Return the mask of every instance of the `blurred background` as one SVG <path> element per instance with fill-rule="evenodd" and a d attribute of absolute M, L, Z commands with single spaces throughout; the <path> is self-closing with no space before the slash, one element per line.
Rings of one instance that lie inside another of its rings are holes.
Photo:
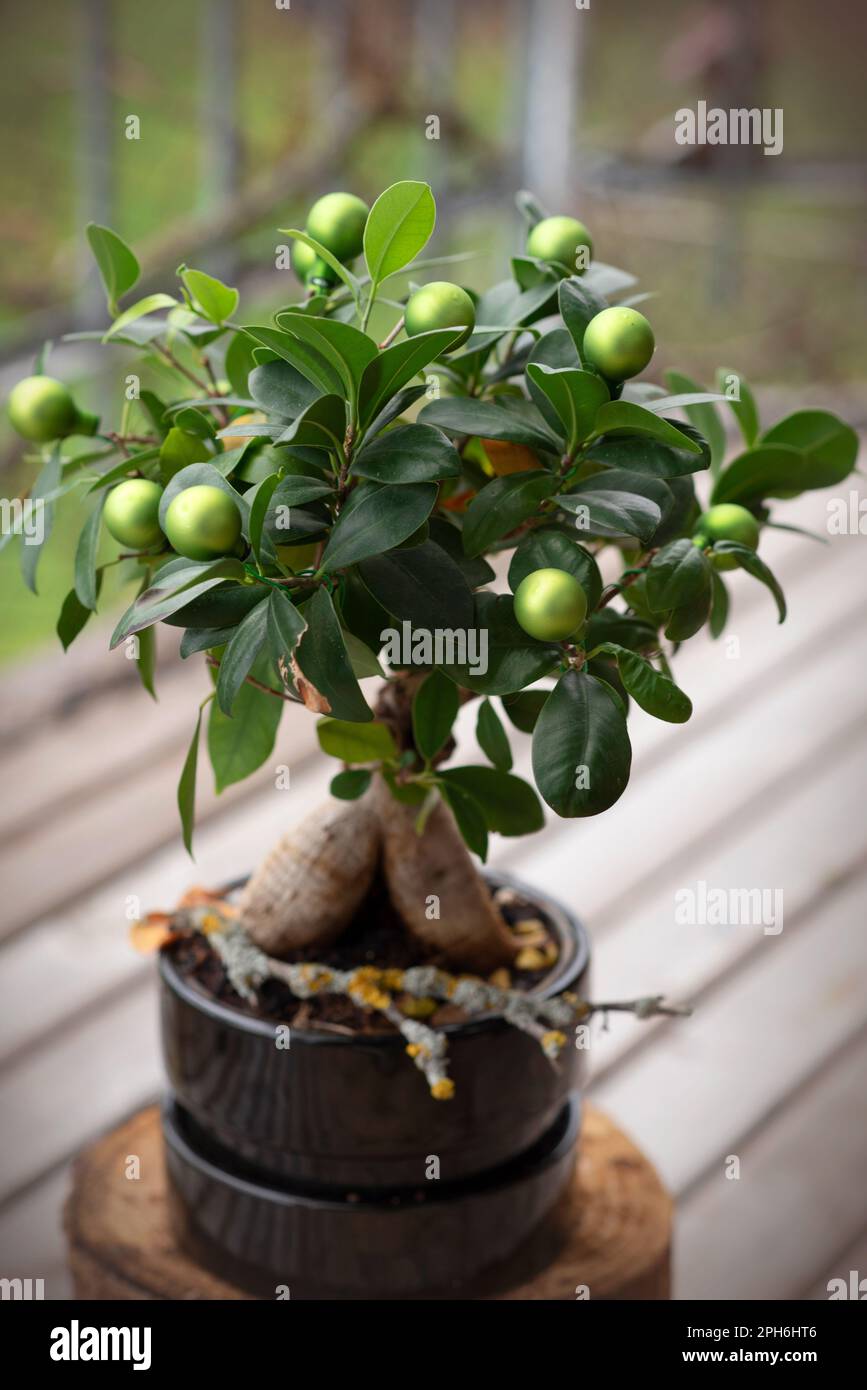
<path fill-rule="evenodd" d="M 659 344 L 653 374 L 674 365 L 707 382 L 722 363 L 755 385 L 767 422 L 806 403 L 834 408 L 860 429 L 865 423 L 866 14 L 844 0 L 715 0 L 588 0 L 295 0 L 285 9 L 273 0 L 46 0 L 34 7 L 3 0 L 0 107 L 5 152 L 0 171 L 0 386 L 3 398 L 50 341 L 50 371 L 72 383 L 86 408 L 114 410 L 132 357 L 63 336 L 107 323 L 82 230 L 88 219 L 112 226 L 137 250 L 144 292 L 172 288 L 180 260 L 237 283 L 249 322 L 296 297 L 292 273 L 274 266 L 280 227 L 299 226 L 321 192 L 346 187 L 369 200 L 398 178 L 429 179 L 439 204 L 433 254 L 473 250 L 459 277 L 476 290 L 503 276 L 524 237 L 513 194 L 527 187 L 553 212 L 578 214 L 592 229 L 600 258 L 638 274 Z M 766 551 L 792 599 L 791 621 L 778 632 L 766 594 L 736 582 L 736 655 L 699 637 L 678 667 L 697 714 L 683 731 L 637 719 L 635 786 L 603 821 L 559 826 L 509 852 L 509 866 L 559 892 L 584 914 L 597 940 L 596 980 L 605 995 L 666 989 L 705 1003 L 680 1033 L 623 1022 L 599 1039 L 596 1093 L 654 1157 L 682 1204 L 678 1292 L 703 1297 L 822 1296 L 826 1271 L 867 1257 L 864 934 L 851 930 L 864 912 L 864 547 L 856 522 L 826 546 L 777 531 Z M 292 768 L 292 792 L 275 808 L 273 767 L 219 799 L 201 767 L 199 862 L 192 868 L 179 846 L 173 793 L 206 677 L 179 663 L 171 641 L 161 648 L 157 706 L 140 690 L 134 668 L 105 643 L 123 594 L 106 589 L 104 611 L 64 659 L 53 630 L 59 606 L 70 587 L 81 501 L 60 504 L 34 596 L 20 584 L 18 543 L 0 549 L 0 748 L 9 795 L 0 814 L 0 859 L 4 884 L 0 1088 L 5 1123 L 0 1180 L 0 1274 L 49 1276 L 55 1297 L 66 1292 L 58 1214 L 70 1156 L 92 1135 L 159 1089 L 150 968 L 129 955 L 123 920 L 171 900 L 195 877 L 212 883 L 246 868 L 328 779 L 313 755 L 312 721 L 287 714 L 275 757 Z M 675 927 L 673 894 L 698 880 L 785 889 L 788 925 L 779 938 L 749 928 Z M 785 149 L 773 158 L 755 147 L 678 145 L 674 112 L 703 100 L 710 106 L 782 109 Z M 31 474 L 4 416 L 0 417 L 0 496 L 16 497 Z M 785 518 L 828 535 L 825 496 L 792 502 Z M 754 1183 L 723 1180 L 723 1161 L 734 1152 Z"/>

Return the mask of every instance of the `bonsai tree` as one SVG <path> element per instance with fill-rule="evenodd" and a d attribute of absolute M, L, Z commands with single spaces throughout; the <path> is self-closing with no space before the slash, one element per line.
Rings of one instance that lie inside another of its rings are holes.
<path fill-rule="evenodd" d="M 656 345 L 632 276 L 594 259 L 590 232 L 571 216 L 547 216 L 527 193 L 518 197 L 529 234 L 507 277 L 479 296 L 449 281 L 415 282 L 443 262 L 418 259 L 435 226 L 435 202 L 426 183 L 398 182 L 368 207 L 349 193 L 330 193 L 311 208 L 305 229 L 286 230 L 301 291 L 266 324 L 248 320 L 235 289 L 182 264 L 178 289 L 120 307 L 139 275 L 134 253 L 108 228 L 87 229 L 108 295 L 107 346 L 140 355 L 116 429 L 82 412 L 64 385 L 38 372 L 11 392 L 10 420 L 41 454 L 31 505 L 71 490 L 87 497 L 73 583 L 57 625 L 67 648 L 98 606 L 102 526 L 139 590 L 114 630 L 110 644 L 132 643 L 144 685 L 153 694 L 155 625 L 178 628 L 182 658 L 203 661 L 203 696 L 177 794 L 186 846 L 191 847 L 197 755 L 203 716 L 218 791 L 266 762 L 287 703 L 316 715 L 320 748 L 337 762 L 330 803 L 287 834 L 257 868 L 236 905 L 197 899 L 170 923 L 208 929 L 242 995 L 274 973 L 301 995 L 334 988 L 386 1013 L 405 1033 L 436 1094 L 448 1095 L 441 1038 L 393 1004 L 396 987 L 415 999 L 449 998 L 471 1010 L 500 1006 L 555 1054 L 565 1026 L 595 1007 L 565 998 L 542 1003 L 512 986 L 514 974 L 551 963 L 512 932 L 471 856 L 485 860 L 490 833 L 524 836 L 543 827 L 542 801 L 561 817 L 597 816 L 623 796 L 630 775 L 629 707 L 678 724 L 690 718 L 691 702 L 672 677 L 669 659 L 704 627 L 717 639 L 727 625 L 727 574 L 737 567 L 768 589 L 782 622 L 785 597 L 760 553 L 763 530 L 776 525 L 776 501 L 841 482 L 855 466 L 856 435 L 831 413 L 804 408 L 764 430 L 747 383 L 725 368 L 709 391 L 679 371 L 643 381 Z M 398 916 L 426 962 L 415 971 L 337 971 L 310 961 L 344 933 L 369 891 L 379 865 Z M 477 736 L 487 764 L 454 764 L 453 726 L 461 705 L 477 701 Z M 533 786 L 513 773 L 508 725 L 532 735 Z M 744 445 L 725 466 L 722 411 L 731 411 Z M 392 327 L 380 343 L 370 333 L 372 310 L 390 312 Z M 710 505 L 702 512 L 694 479 L 710 470 Z M 370 675 L 384 678 L 372 706 L 358 683 Z M 33 585 L 39 548 L 24 547 L 25 578 Z M 623 1006 L 645 1014 L 666 1007 L 648 999 Z M 391 298 L 396 276 L 409 277 L 407 294 Z"/>

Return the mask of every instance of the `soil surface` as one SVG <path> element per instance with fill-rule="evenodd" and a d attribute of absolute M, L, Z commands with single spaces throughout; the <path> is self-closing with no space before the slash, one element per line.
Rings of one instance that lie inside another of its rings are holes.
<path fill-rule="evenodd" d="M 249 1015 L 302 1028 L 345 1033 L 378 1033 L 395 1031 L 392 1025 L 378 1013 L 361 1008 L 344 996 L 321 994 L 307 1000 L 298 1000 L 282 982 L 269 978 L 260 988 L 255 1006 L 242 999 L 232 987 L 221 960 L 202 933 L 182 936 L 166 947 L 180 974 L 212 998 Z M 293 961 L 317 961 L 341 971 L 364 965 L 404 969 L 425 963 L 447 967 L 441 957 L 427 952 L 405 931 L 381 881 L 377 881 L 354 922 L 330 948 L 313 947 L 294 953 Z M 492 890 L 502 915 L 520 939 L 531 923 L 548 924 L 545 915 L 536 905 L 510 889 Z M 542 967 L 507 971 L 508 978 L 494 977 L 494 982 L 518 990 L 530 990 L 549 973 L 553 963 L 549 960 Z M 462 1020 L 466 1015 L 452 1004 L 442 1004 L 425 1021 L 435 1026 Z M 549 943 L 556 939 L 549 933 Z"/>

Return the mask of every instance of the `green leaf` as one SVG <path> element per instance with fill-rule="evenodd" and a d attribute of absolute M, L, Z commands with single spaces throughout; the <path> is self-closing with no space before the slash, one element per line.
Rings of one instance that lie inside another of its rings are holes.
<path fill-rule="evenodd" d="M 165 308 L 175 307 L 178 301 L 171 296 L 163 293 L 154 293 L 141 299 L 120 314 L 114 321 L 103 337 L 103 342 L 108 342 L 130 324 L 141 318 Z"/>
<path fill-rule="evenodd" d="M 137 636 L 138 648 L 138 655 L 136 659 L 137 668 L 142 685 L 155 701 L 157 697 L 155 689 L 156 649 L 156 631 L 154 627 L 149 627 L 141 630 Z"/>
<path fill-rule="evenodd" d="M 777 579 L 755 551 L 736 542 L 724 540 L 715 542 L 713 549 L 715 553 L 733 556 L 739 566 L 761 582 L 770 590 L 776 602 L 780 624 L 785 620 L 787 612 L 785 597 Z"/>
<path fill-rule="evenodd" d="M 655 556 L 648 569 L 646 579 L 646 597 L 652 611 L 662 613 L 698 598 L 710 589 L 711 569 L 701 550 L 688 538 L 682 538 L 668 544 Z"/>
<path fill-rule="evenodd" d="M 346 403 L 341 396 L 333 394 L 319 396 L 277 438 L 277 445 L 292 444 L 300 448 L 317 448 L 342 453 L 346 427 Z"/>
<path fill-rule="evenodd" d="M 747 383 L 738 373 L 726 368 L 718 368 L 716 375 L 717 389 L 724 394 L 737 421 L 746 444 L 751 447 L 758 437 L 760 425 L 758 408 L 753 394 Z M 730 394 L 730 385 L 737 383 L 737 396 Z"/>
<path fill-rule="evenodd" d="M 42 524 L 41 539 L 26 534 L 22 536 L 20 563 L 22 578 L 31 592 L 36 593 L 36 575 L 40 557 L 52 531 L 55 509 L 54 501 L 50 500 L 59 490 L 62 476 L 62 459 L 59 445 L 53 446 L 47 460 L 43 465 L 30 491 L 30 515 L 31 521 L 40 508 Z"/>
<path fill-rule="evenodd" d="M 716 570 L 712 568 L 712 605 L 710 619 L 710 633 L 715 640 L 721 635 L 725 627 L 729 610 L 729 598 L 728 591 L 723 580 Z"/>
<path fill-rule="evenodd" d="M 463 533 L 463 542 L 466 553 L 471 556 L 479 555 L 491 545 L 537 512 L 541 502 L 551 496 L 559 481 L 543 470 L 534 469 L 497 478 L 487 485 L 474 497 L 465 514 Z"/>
<path fill-rule="evenodd" d="M 601 378 L 593 373 L 574 368 L 555 369 L 540 363 L 528 363 L 527 375 L 549 399 L 560 421 L 569 451 L 573 452 L 591 432 L 600 407 L 610 400 L 608 390 Z"/>
<path fill-rule="evenodd" d="M 605 643 L 615 643 L 634 651 L 638 651 L 659 646 L 657 627 L 650 623 L 629 613 L 618 612 L 609 606 L 590 615 L 583 643 L 588 650 Z M 625 591 L 627 596 L 633 591 L 631 587 Z"/>
<path fill-rule="evenodd" d="M 596 436 L 625 432 L 629 434 L 649 435 L 672 447 L 694 453 L 701 453 L 701 445 L 672 423 L 640 405 L 629 401 L 619 400 L 602 404 L 597 413 L 594 432 Z"/>
<path fill-rule="evenodd" d="M 524 734 L 532 734 L 540 713 L 550 694 L 547 689 L 533 689 L 504 695 L 500 698 L 503 708 L 511 723 Z"/>
<path fill-rule="evenodd" d="M 235 396 L 244 397 L 248 394 L 248 379 L 255 365 L 253 342 L 247 336 L 243 330 L 232 333 L 226 349 L 224 364 L 225 375 L 228 379 Z"/>
<path fill-rule="evenodd" d="M 194 302 L 196 309 L 212 323 L 220 325 L 232 317 L 237 309 L 239 301 L 239 290 L 227 286 L 219 280 L 203 272 L 181 266 L 177 272 Z"/>
<path fill-rule="evenodd" d="M 317 256 L 326 263 L 349 289 L 356 303 L 358 299 L 360 283 L 357 277 L 344 265 L 337 259 L 329 249 L 306 232 L 296 229 L 280 228 L 280 235 L 286 235 L 306 245 L 315 252 Z"/>
<path fill-rule="evenodd" d="M 806 480 L 800 485 L 806 489 L 820 489 L 836 485 L 848 477 L 856 463 L 858 451 L 858 439 L 854 430 L 832 413 L 824 410 L 802 410 L 789 415 L 765 432 L 762 438 L 763 445 L 783 445 L 801 450 L 807 456 Z"/>
<path fill-rule="evenodd" d="M 153 585 L 137 597 L 118 622 L 110 642 L 112 650 L 126 638 L 167 617 L 223 581 L 228 578 L 241 579 L 245 577 L 244 568 L 240 561 L 233 558 L 225 558 L 211 562 L 197 562 L 185 561 L 177 570 L 171 563 L 160 570 Z"/>
<path fill-rule="evenodd" d="M 307 409 L 317 397 L 319 390 L 295 367 L 281 359 L 254 368 L 249 372 L 248 389 L 254 402 L 270 416 L 282 421 L 295 419 Z"/>
<path fill-rule="evenodd" d="M 343 384 L 339 372 L 317 351 L 297 336 L 266 325 L 262 326 L 244 326 L 243 331 L 251 340 L 263 346 L 294 367 L 321 392 L 326 395 L 343 394 Z"/>
<path fill-rule="evenodd" d="M 549 397 L 535 382 L 528 373 L 530 364 L 539 364 L 552 369 L 578 369 L 581 365 L 573 340 L 565 328 L 558 328 L 545 333 L 532 347 L 527 356 L 525 371 L 527 386 L 530 396 L 541 412 L 548 426 L 559 436 L 563 430 L 562 422 Z"/>
<path fill-rule="evenodd" d="M 176 610 L 164 619 L 165 625 L 189 628 L 234 628 L 261 599 L 264 586 L 248 583 L 240 583 L 222 582 Z"/>
<path fill-rule="evenodd" d="M 460 476 L 461 469 L 459 456 L 453 444 L 441 431 L 424 424 L 408 424 L 398 426 L 366 444 L 355 457 L 351 470 L 354 475 L 384 483 L 407 483 L 430 482 Z"/>
<path fill-rule="evenodd" d="M 264 598 L 251 610 L 236 628 L 221 659 L 216 684 L 216 697 L 219 707 L 227 716 L 231 716 L 235 699 L 266 640 L 268 616 L 270 606 L 268 600 Z"/>
<path fill-rule="evenodd" d="M 481 557 L 468 557 L 463 549 L 462 532 L 460 525 L 443 517 L 434 515 L 429 519 L 430 537 L 454 562 L 460 570 L 470 588 L 475 589 L 491 581 L 495 576 L 494 569 Z"/>
<path fill-rule="evenodd" d="M 86 234 L 106 291 L 108 310 L 113 318 L 118 315 L 118 300 L 139 280 L 140 266 L 133 252 L 119 236 L 110 229 L 91 222 L 87 224 Z"/>
<path fill-rule="evenodd" d="M 350 801 L 360 798 L 367 790 L 371 783 L 372 775 L 370 770 L 361 769 L 357 770 L 347 770 L 337 774 L 330 782 L 330 794 L 338 799 Z"/>
<path fill-rule="evenodd" d="M 665 631 L 665 636 L 674 643 L 686 640 L 700 630 L 709 617 L 712 598 L 712 590 L 709 584 L 708 587 L 671 611 Z"/>
<path fill-rule="evenodd" d="M 285 702 L 246 683 L 239 690 L 233 709 L 233 717 L 228 717 L 215 702 L 211 708 L 208 729 L 208 748 L 218 793 L 245 778 L 262 765 L 272 754 L 278 728 Z M 273 671 L 266 653 L 262 653 L 254 665 L 252 674 L 265 684 L 273 683 Z"/>
<path fill-rule="evenodd" d="M 467 398 L 453 397 L 434 401 L 425 406 L 419 415 L 419 422 L 437 426 L 449 433 L 459 435 L 472 435 L 522 444 L 530 448 L 554 453 L 559 452 L 559 443 L 545 425 L 544 419 L 534 406 L 522 414 L 508 408 L 503 404 Z"/>
<path fill-rule="evenodd" d="M 359 393 L 359 412 L 360 424 L 364 428 L 374 420 L 378 412 L 427 365 L 445 352 L 459 334 L 459 330 L 445 329 L 423 333 L 393 345 L 375 355 L 364 370 Z"/>
<path fill-rule="evenodd" d="M 342 384 L 344 396 L 353 403 L 357 402 L 361 381 L 367 367 L 378 355 L 376 344 L 364 333 L 351 325 L 334 320 L 307 315 L 297 310 L 288 310 L 277 314 L 276 321 L 279 327 L 308 345 L 333 369 Z"/>
<path fill-rule="evenodd" d="M 263 549 L 262 545 L 264 524 L 275 492 L 280 482 L 279 475 L 274 473 L 264 479 L 245 494 L 245 500 L 250 506 L 248 526 L 250 542 L 256 562 L 261 567 L 263 560 Z"/>
<path fill-rule="evenodd" d="M 529 532 L 518 545 L 509 567 L 508 582 L 513 594 L 524 578 L 535 570 L 545 568 L 561 569 L 573 575 L 582 586 L 587 596 L 589 610 L 593 610 L 598 604 L 602 591 L 602 579 L 594 557 L 563 529 L 552 527 L 542 527 Z"/>
<path fill-rule="evenodd" d="M 608 307 L 605 299 L 588 286 L 578 277 L 570 277 L 561 281 L 559 289 L 559 306 L 563 321 L 573 340 L 579 356 L 582 352 L 584 334 L 591 319 Z"/>
<path fill-rule="evenodd" d="M 596 815 L 606 810 L 618 800 L 627 786 L 631 764 L 631 747 L 623 710 L 608 687 L 593 676 L 570 669 L 560 680 L 541 710 L 533 736 L 532 757 L 535 782 L 544 799 L 559 816 L 572 817 Z"/>
<path fill-rule="evenodd" d="M 760 444 L 736 457 L 718 476 L 711 495 L 711 503 L 734 502 L 746 505 L 774 496 L 788 497 L 796 495 L 810 485 L 807 478 L 809 465 L 805 455 L 798 450 L 787 446 Z"/>
<path fill-rule="evenodd" d="M 354 674 L 331 598 L 327 590 L 322 586 L 304 607 L 304 616 L 308 626 L 297 648 L 296 661 L 306 679 L 326 698 L 335 717 L 356 722 L 372 721 L 373 715 L 365 700 Z"/>
<path fill-rule="evenodd" d="M 726 435 L 716 405 L 712 401 L 691 403 L 683 400 L 682 405 L 687 417 L 708 441 L 711 453 L 711 470 L 715 477 L 722 464 L 726 450 Z M 680 394 L 704 394 L 704 388 L 687 375 L 675 370 L 668 370 L 665 374 L 666 384 L 672 392 Z M 653 402 L 653 409 L 660 407 L 664 402 Z M 668 407 L 673 408 L 674 402 L 668 401 Z"/>
<path fill-rule="evenodd" d="M 173 477 L 183 469 L 195 463 L 209 460 L 213 457 L 202 439 L 177 427 L 172 427 L 168 432 L 159 449 L 160 471 L 160 481 L 165 485 L 169 483 Z"/>
<path fill-rule="evenodd" d="M 97 564 L 102 514 L 106 496 L 103 492 L 80 533 L 75 556 L 74 582 L 75 591 L 81 604 L 92 611 L 96 608 L 98 593 Z"/>
<path fill-rule="evenodd" d="M 577 514 L 576 526 L 588 533 L 604 536 L 636 536 L 645 543 L 649 542 L 672 504 L 672 494 L 661 480 L 641 474 L 615 469 L 607 469 L 574 485 L 568 494 L 559 494 L 557 501 L 561 508 Z"/>
<path fill-rule="evenodd" d="M 562 654 L 558 646 L 535 641 L 526 634 L 514 618 L 514 603 L 511 595 L 497 595 L 482 590 L 475 595 L 476 611 L 473 624 L 477 639 L 480 659 L 473 665 L 446 660 L 436 663 L 459 685 L 487 695 L 502 695 L 521 690 L 552 671 L 558 664 Z"/>
<path fill-rule="evenodd" d="M 432 540 L 409 549 L 392 550 L 387 554 L 370 558 L 359 564 L 358 571 L 367 590 L 389 615 L 402 622 L 409 622 L 413 627 L 432 632 L 439 628 L 466 632 L 474 622 L 473 596 L 466 579 L 454 560 Z"/>
<path fill-rule="evenodd" d="M 614 468 L 643 473 L 664 479 L 674 478 L 691 474 L 708 466 L 710 456 L 688 452 L 684 449 L 672 447 L 648 436 L 609 435 L 590 442 L 584 450 L 582 456 L 587 459 Z"/>
<path fill-rule="evenodd" d="M 285 684 L 291 684 L 291 660 L 297 646 L 307 626 L 305 619 L 291 600 L 282 590 L 272 588 L 269 599 L 268 624 L 268 634 L 270 649 L 278 670 Z"/>
<path fill-rule="evenodd" d="M 385 277 L 403 268 L 419 254 L 433 233 L 436 217 L 435 202 L 429 185 L 421 182 L 405 181 L 393 184 L 378 197 L 370 211 L 364 230 L 364 253 L 373 291 Z"/>
<path fill-rule="evenodd" d="M 366 439 L 370 440 L 384 430 L 390 424 L 397 419 L 426 392 L 427 387 L 423 384 L 404 387 L 381 409 L 367 427 L 365 433 Z"/>
<path fill-rule="evenodd" d="M 441 792 L 455 819 L 462 837 L 470 850 L 475 853 L 483 862 L 487 859 L 488 839 L 487 826 L 483 811 L 479 804 L 455 782 L 444 778 L 441 784 Z"/>
<path fill-rule="evenodd" d="M 378 763 L 396 758 L 398 751 L 391 731 L 385 723 L 374 721 L 363 724 L 330 718 L 323 718 L 317 721 L 317 736 L 323 752 L 346 763 L 353 764 Z"/>
<path fill-rule="evenodd" d="M 501 721 L 489 699 L 485 698 L 481 703 L 478 712 L 476 727 L 476 736 L 480 747 L 493 766 L 502 772 L 509 772 L 513 763 L 508 737 Z"/>
<path fill-rule="evenodd" d="M 457 787 L 481 807 L 488 830 L 507 836 L 521 836 L 540 830 L 544 824 L 544 815 L 536 793 L 526 781 L 507 772 L 484 766 L 468 765 L 450 768 L 439 775 L 449 788 Z"/>
<path fill-rule="evenodd" d="M 65 597 L 56 626 L 56 632 L 63 647 L 66 651 L 83 629 L 94 610 L 82 604 L 74 588 Z M 96 576 L 96 592 L 98 596 L 102 580 L 102 570 L 98 570 Z"/>
<path fill-rule="evenodd" d="M 437 493 L 436 485 L 424 483 L 395 486 L 371 482 L 362 484 L 351 493 L 333 529 L 321 561 L 321 570 L 330 572 L 390 550 L 411 536 L 426 519 L 435 504 Z"/>
<path fill-rule="evenodd" d="M 608 643 L 601 649 L 616 659 L 621 679 L 627 691 L 645 711 L 657 718 L 674 723 L 682 723 L 689 719 L 692 713 L 692 703 L 682 690 L 670 679 L 656 670 L 647 660 L 624 647 Z"/>
<path fill-rule="evenodd" d="M 177 802 L 181 820 L 184 846 L 192 857 L 192 844 L 195 816 L 195 801 L 198 753 L 203 710 L 203 706 L 200 706 L 193 735 L 177 787 Z"/>
<path fill-rule="evenodd" d="M 439 671 L 435 671 L 417 689 L 412 706 L 412 721 L 414 741 L 419 753 L 429 761 L 438 753 L 450 735 L 459 707 L 459 693 L 455 684 Z"/>

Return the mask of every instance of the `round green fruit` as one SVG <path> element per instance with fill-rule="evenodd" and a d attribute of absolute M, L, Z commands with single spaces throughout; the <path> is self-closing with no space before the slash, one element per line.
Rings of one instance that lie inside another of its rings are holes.
<path fill-rule="evenodd" d="M 176 552 L 198 562 L 214 559 L 233 553 L 241 535 L 242 524 L 239 509 L 231 497 L 220 488 L 209 485 L 196 485 L 180 491 L 168 506 L 163 527 L 166 536 Z"/>
<path fill-rule="evenodd" d="M 592 242 L 589 231 L 583 223 L 569 216 L 554 216 L 542 220 L 530 230 L 527 240 L 527 253 L 536 259 L 567 266 L 573 274 L 583 274 L 592 258 Z"/>
<path fill-rule="evenodd" d="M 586 329 L 581 354 L 586 363 L 611 382 L 620 382 L 637 375 L 649 364 L 655 348 L 655 341 L 651 325 L 642 314 L 629 307 L 615 306 L 604 310 L 592 318 Z"/>
<path fill-rule="evenodd" d="M 79 425 L 79 413 L 69 390 L 63 382 L 48 376 L 36 375 L 24 379 L 15 386 L 10 394 L 8 404 L 9 419 L 16 432 L 26 439 L 41 443 L 65 437 L 75 432 Z"/>
<path fill-rule="evenodd" d="M 343 192 L 333 192 L 322 197 L 311 208 L 308 216 L 306 229 L 310 237 L 322 244 L 339 260 L 344 263 L 356 258 L 363 250 L 363 235 L 369 211 L 367 204 L 357 196 Z"/>
<path fill-rule="evenodd" d="M 296 240 L 293 244 L 292 253 L 292 267 L 300 281 L 305 284 L 315 281 L 324 281 L 329 285 L 337 284 L 338 276 L 330 265 L 317 255 L 314 250 L 305 243 Z"/>
<path fill-rule="evenodd" d="M 517 621 L 527 634 L 541 641 L 562 641 L 574 634 L 584 621 L 587 613 L 587 600 L 585 592 L 578 580 L 566 571 L 554 568 L 543 568 L 530 573 L 521 581 L 514 595 L 514 611 Z"/>
<path fill-rule="evenodd" d="M 107 529 L 113 538 L 123 546 L 137 551 L 146 550 L 163 541 L 163 535 L 159 522 L 159 507 L 162 489 L 157 483 L 146 479 L 129 479 L 119 484 L 110 491 L 106 500 L 103 517 Z"/>
<path fill-rule="evenodd" d="M 725 540 L 737 542 L 752 550 L 757 550 L 760 533 L 759 523 L 753 514 L 740 505 L 727 503 L 713 506 L 699 518 L 693 538 L 694 544 L 703 549 L 716 541 Z M 719 571 L 737 568 L 737 559 L 725 553 L 712 555 L 712 563 Z"/>
<path fill-rule="evenodd" d="M 408 337 L 434 330 L 449 328 L 463 328 L 464 332 L 447 350 L 452 351 L 464 344 L 472 333 L 475 323 L 475 308 L 469 294 L 460 287 L 450 282 L 430 282 L 418 290 L 409 298 L 405 313 L 405 327 Z"/>

